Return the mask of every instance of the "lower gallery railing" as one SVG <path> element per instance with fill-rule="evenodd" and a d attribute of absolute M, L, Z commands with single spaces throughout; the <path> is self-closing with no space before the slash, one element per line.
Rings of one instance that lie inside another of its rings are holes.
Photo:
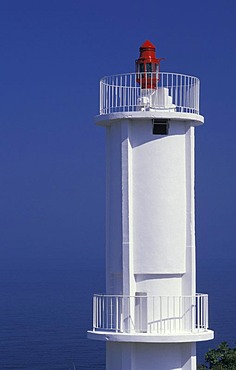
<path fill-rule="evenodd" d="M 208 295 L 204 294 L 197 294 L 194 296 L 152 296 L 140 295 L 134 296 L 112 295 L 94 295 L 93 300 L 93 331 L 104 331 L 126 333 L 170 334 L 173 333 L 194 333 L 208 330 Z"/>

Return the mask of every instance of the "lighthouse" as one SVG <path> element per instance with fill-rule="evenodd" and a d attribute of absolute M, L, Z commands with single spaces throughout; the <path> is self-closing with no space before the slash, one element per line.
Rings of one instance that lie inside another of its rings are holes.
<path fill-rule="evenodd" d="M 134 73 L 114 75 L 102 78 L 100 82 L 100 112 L 96 119 L 96 123 L 106 128 L 106 292 L 102 294 L 95 294 L 93 298 L 93 328 L 88 333 L 88 338 L 106 342 L 106 370 L 196 370 L 196 342 L 214 339 L 214 332 L 208 328 L 208 294 L 196 292 L 195 214 L 194 177 L 194 128 L 204 123 L 204 118 L 199 112 L 199 81 L 196 77 L 160 71 L 161 58 L 156 58 L 156 47 L 148 40 L 141 45 L 139 58 L 135 61 L 136 69 Z"/>

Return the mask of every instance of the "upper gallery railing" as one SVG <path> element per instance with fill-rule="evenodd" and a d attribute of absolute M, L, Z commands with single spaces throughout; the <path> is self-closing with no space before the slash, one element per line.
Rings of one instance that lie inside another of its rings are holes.
<path fill-rule="evenodd" d="M 208 330 L 208 294 L 197 294 L 194 296 L 152 296 L 140 295 L 134 296 L 112 295 L 94 295 L 93 300 L 93 331 L 105 331 L 123 333 L 142 333 L 163 335 L 165 334 L 198 333 Z"/>
<path fill-rule="evenodd" d="M 198 78 L 191 76 L 173 73 L 167 73 L 163 72 L 158 74 L 153 72 L 148 73 L 135 73 L 107 76 L 101 79 L 100 84 L 100 114 L 106 114 L 122 112 L 151 111 L 162 110 L 199 114 L 199 94 L 200 82 Z"/>

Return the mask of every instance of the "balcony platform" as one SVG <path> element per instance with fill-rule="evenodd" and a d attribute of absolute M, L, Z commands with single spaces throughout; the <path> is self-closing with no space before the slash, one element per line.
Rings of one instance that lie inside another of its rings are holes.
<path fill-rule="evenodd" d="M 208 329 L 206 330 L 202 330 L 198 331 L 189 333 L 176 333 L 157 335 L 158 334 L 140 333 L 117 333 L 106 331 L 88 331 L 86 336 L 90 339 L 103 341 L 120 342 L 155 343 L 184 343 L 206 341 L 214 339 L 214 332 Z"/>
<path fill-rule="evenodd" d="M 200 83 L 198 78 L 179 74 L 162 72 L 157 74 L 155 73 L 130 73 L 121 75 L 107 76 L 101 79 L 100 84 L 100 114 L 95 118 L 98 125 L 106 126 L 110 125 L 112 120 L 127 119 L 158 119 L 158 118 L 176 121 L 180 120 L 188 122 L 193 126 L 197 126 L 204 123 L 204 118 L 199 113 L 199 99 Z M 140 85 L 140 80 L 149 82 L 148 86 Z"/>
<path fill-rule="evenodd" d="M 214 338 L 214 332 L 208 328 L 208 295 L 198 293 L 193 296 L 134 296 L 112 295 L 94 295 L 93 302 L 93 330 L 88 331 L 88 338 L 103 341 L 122 342 L 157 343 L 184 343 L 204 341 L 210 340 Z"/>
<path fill-rule="evenodd" d="M 111 125 L 111 121 L 115 120 L 126 119 L 131 119 L 137 120 L 146 119 L 144 120 L 151 119 L 163 119 L 172 120 L 175 122 L 181 121 L 185 121 L 189 123 L 193 126 L 201 126 L 204 122 L 204 117 L 201 115 L 193 113 L 170 111 L 163 109 L 162 110 L 144 111 L 117 112 L 113 113 L 104 114 L 96 116 L 96 124 L 102 126 L 107 126 Z"/>

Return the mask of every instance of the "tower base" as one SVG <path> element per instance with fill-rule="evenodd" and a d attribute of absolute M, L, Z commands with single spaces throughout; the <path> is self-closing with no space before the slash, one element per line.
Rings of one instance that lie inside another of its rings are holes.
<path fill-rule="evenodd" d="M 128 343 L 120 343 L 108 342 L 106 350 L 106 370 L 196 370 L 197 367 L 196 362 L 196 343 L 178 343 L 166 344 Z"/>

